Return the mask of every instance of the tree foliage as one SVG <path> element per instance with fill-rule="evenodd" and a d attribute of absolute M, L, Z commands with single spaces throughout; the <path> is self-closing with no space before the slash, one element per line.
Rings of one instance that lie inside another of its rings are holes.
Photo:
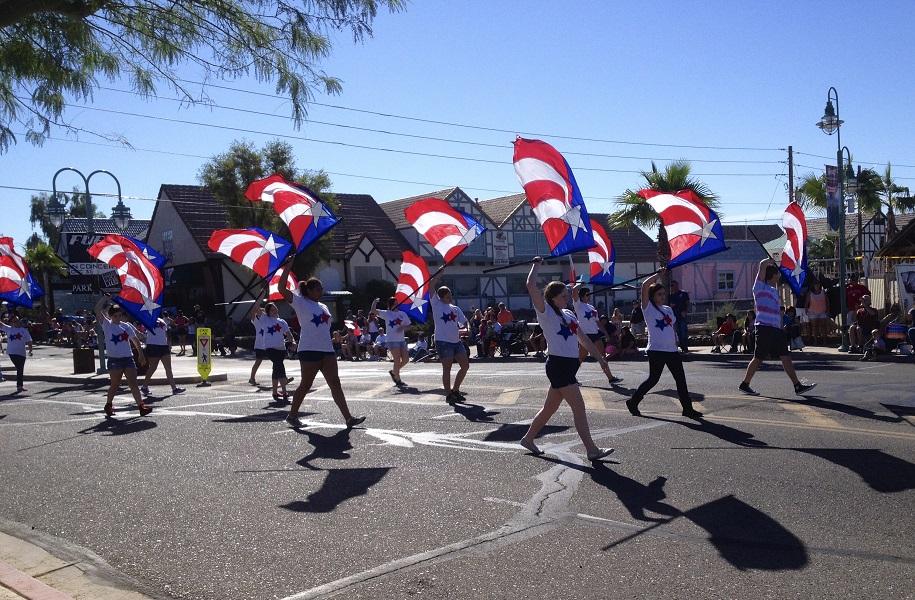
<path fill-rule="evenodd" d="M 40 232 L 40 238 L 44 241 L 49 242 L 52 247 L 56 245 L 59 234 L 59 230 L 52 225 L 47 213 L 47 207 L 51 196 L 45 193 L 31 196 L 29 221 L 33 230 L 37 227 Z M 86 195 L 75 188 L 71 193 L 58 192 L 58 200 L 64 204 L 67 218 L 88 218 L 88 204 Z M 99 210 L 96 204 L 92 202 L 92 218 L 97 219 L 106 219 L 105 214 Z"/>
<path fill-rule="evenodd" d="M 66 275 L 66 265 L 57 255 L 51 246 L 39 241 L 30 247 L 27 243 L 25 258 L 31 272 L 37 275 L 41 278 L 45 293 L 44 300 L 50 313 L 54 313 L 53 293 L 51 285 L 51 275 Z M 35 241 L 30 237 L 30 242 Z"/>
<path fill-rule="evenodd" d="M 206 99 L 206 85 L 196 94 L 178 72 L 192 70 L 204 81 L 231 80 L 252 75 L 260 81 L 274 83 L 277 93 L 289 96 L 296 125 L 303 123 L 307 103 L 317 91 L 333 94 L 341 91 L 341 82 L 321 70 L 318 63 L 330 54 L 332 33 L 349 30 L 355 42 L 372 35 L 372 24 L 380 8 L 398 11 L 406 4 L 401 0 L 0 0 L 0 153 L 6 151 L 24 131 L 26 140 L 40 145 L 56 126 L 75 132 L 86 131 L 64 122 L 66 103 L 91 101 L 99 80 L 127 80 L 135 92 L 145 96 L 154 94 L 158 85 L 169 87 L 190 103 Z"/>
<path fill-rule="evenodd" d="M 254 181 L 276 173 L 280 174 L 287 180 L 304 185 L 322 197 L 332 208 L 336 208 L 332 195 L 325 193 L 330 187 L 330 178 L 322 171 L 299 170 L 296 166 L 292 148 L 288 143 L 276 140 L 257 150 L 251 142 L 235 141 L 227 152 L 216 156 L 202 166 L 198 175 L 201 182 L 227 210 L 228 226 L 234 228 L 260 227 L 292 241 L 286 226 L 269 204 L 249 201 L 244 195 L 245 190 Z M 330 257 L 330 241 L 333 230 L 296 258 L 296 273 L 313 273 L 318 263 Z"/>

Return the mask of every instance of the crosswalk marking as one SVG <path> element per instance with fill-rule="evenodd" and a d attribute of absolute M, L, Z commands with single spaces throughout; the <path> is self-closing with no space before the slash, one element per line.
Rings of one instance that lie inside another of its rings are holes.
<path fill-rule="evenodd" d="M 586 408 L 593 410 L 601 410 L 606 409 L 599 390 L 582 387 L 581 390 L 582 395 Z"/>
<path fill-rule="evenodd" d="M 808 405 L 800 403 L 788 402 L 778 404 L 783 408 L 798 415 L 806 422 L 815 425 L 833 427 L 841 427 L 840 423 L 831 417 L 825 416 Z"/>
<path fill-rule="evenodd" d="M 512 389 L 501 392 L 495 400 L 495 404 L 505 405 L 514 404 L 518 401 L 523 390 L 519 389 L 511 390 Z"/>

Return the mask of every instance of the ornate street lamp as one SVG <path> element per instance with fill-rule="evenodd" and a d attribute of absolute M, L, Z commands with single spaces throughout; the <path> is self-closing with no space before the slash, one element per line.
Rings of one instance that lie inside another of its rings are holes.
<path fill-rule="evenodd" d="M 129 208 L 125 205 L 121 199 L 119 199 L 118 204 L 111 210 L 112 218 L 117 228 L 123 231 L 126 231 L 131 221 L 131 213 Z"/>
<path fill-rule="evenodd" d="M 845 181 L 845 172 L 843 168 L 843 154 L 840 130 L 844 122 L 840 119 L 838 95 L 837 90 L 833 87 L 829 87 L 827 94 L 827 102 L 823 117 L 815 124 L 828 135 L 837 134 L 838 193 L 840 205 L 839 238 L 840 322 L 842 334 L 842 341 L 838 351 L 848 352 L 848 325 L 847 320 L 845 246 L 845 201 L 844 197 Z"/>
<path fill-rule="evenodd" d="M 62 226 L 66 215 L 66 210 L 64 204 L 59 201 L 56 192 L 54 192 L 46 207 L 46 213 L 52 226 L 58 229 Z"/>

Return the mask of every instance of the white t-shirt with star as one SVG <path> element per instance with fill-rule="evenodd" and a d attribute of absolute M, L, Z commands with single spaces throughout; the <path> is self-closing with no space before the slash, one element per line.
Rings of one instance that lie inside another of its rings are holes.
<path fill-rule="evenodd" d="M 331 335 L 331 314 L 325 304 L 297 295 L 292 296 L 292 306 L 297 316 L 301 331 L 298 346 L 298 351 L 313 351 L 334 353 Z"/>
<path fill-rule="evenodd" d="M 285 339 L 285 334 L 289 331 L 289 327 L 285 320 L 264 315 L 258 320 L 259 329 L 263 331 L 264 349 L 286 350 Z"/>
<path fill-rule="evenodd" d="M 112 358 L 127 358 L 133 356 L 130 342 L 130 338 L 137 339 L 138 333 L 134 326 L 126 322 L 115 323 L 106 319 L 102 323 L 103 332 L 105 337 L 105 349 L 108 356 Z"/>
<path fill-rule="evenodd" d="M 168 330 L 168 325 L 166 321 L 160 318 L 157 321 L 154 327 L 147 328 L 146 345 L 167 346 L 168 344 L 167 334 Z"/>
<path fill-rule="evenodd" d="M 254 317 L 251 321 L 254 327 L 255 332 L 254 349 L 257 350 L 261 350 L 265 349 L 264 340 L 264 327 L 259 319 L 266 317 L 265 313 Z"/>
<path fill-rule="evenodd" d="M 548 355 L 569 358 L 579 358 L 579 341 L 577 337 L 579 322 L 571 310 L 562 309 L 564 320 L 550 306 L 546 306 L 544 312 L 535 311 L 537 316 L 538 323 L 543 331 L 547 344 Z"/>
<path fill-rule="evenodd" d="M 676 352 L 678 351 L 675 329 L 676 317 L 671 307 L 666 305 L 658 307 L 650 302 L 643 307 L 643 313 L 647 327 L 648 339 L 646 350 L 651 351 Z"/>
<path fill-rule="evenodd" d="M 32 338 L 27 328 L 8 325 L 4 323 L 0 323 L 0 330 L 4 331 L 7 335 L 8 349 L 8 355 L 26 356 L 26 348 L 28 343 L 32 342 Z"/>
<path fill-rule="evenodd" d="M 406 330 L 411 324 L 409 317 L 402 310 L 376 310 L 378 315 L 385 320 L 386 328 L 385 334 L 387 342 L 404 342 L 404 334 Z"/>
<path fill-rule="evenodd" d="M 584 333 L 589 335 L 600 333 L 598 323 L 598 312 L 594 306 L 584 302 L 577 301 L 573 303 L 576 316 L 579 320 L 580 325 Z"/>
<path fill-rule="evenodd" d="M 458 343 L 460 340 L 459 328 L 467 324 L 467 320 L 461 309 L 455 305 L 443 302 L 434 292 L 430 297 L 431 309 L 431 316 L 434 320 L 435 324 L 435 340 L 442 342 Z"/>

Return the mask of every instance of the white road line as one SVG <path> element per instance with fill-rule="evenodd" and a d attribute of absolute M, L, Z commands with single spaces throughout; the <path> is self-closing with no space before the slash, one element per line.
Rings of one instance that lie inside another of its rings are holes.
<path fill-rule="evenodd" d="M 498 395 L 495 401 L 495 404 L 500 405 L 507 405 L 516 404 L 523 390 L 521 389 L 514 390 L 507 390 Z"/>
<path fill-rule="evenodd" d="M 605 407 L 599 391 L 591 388 L 583 387 L 580 389 L 586 408 L 590 410 L 603 410 Z"/>

